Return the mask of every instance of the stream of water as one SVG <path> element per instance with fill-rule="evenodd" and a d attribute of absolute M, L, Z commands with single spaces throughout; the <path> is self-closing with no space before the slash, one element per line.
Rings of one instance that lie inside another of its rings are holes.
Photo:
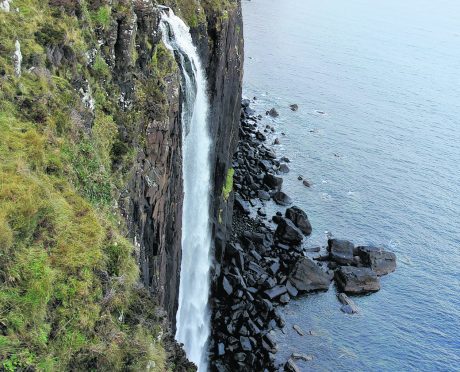
<path fill-rule="evenodd" d="M 181 85 L 183 101 L 182 112 L 183 142 L 183 164 L 184 198 L 182 226 L 182 257 L 180 277 L 179 304 L 176 319 L 176 340 L 183 344 L 188 358 L 197 365 L 199 371 L 207 371 L 207 343 L 210 332 L 210 316 L 208 306 L 209 287 L 210 251 L 211 244 L 209 208 L 210 202 L 210 165 L 209 154 L 211 143 L 207 124 L 209 105 L 206 89 L 206 80 L 198 53 L 194 45 L 188 28 L 182 20 L 173 14 L 172 10 L 165 8 L 162 14 L 161 27 L 164 43 L 174 54 L 181 70 L 182 81 Z"/>

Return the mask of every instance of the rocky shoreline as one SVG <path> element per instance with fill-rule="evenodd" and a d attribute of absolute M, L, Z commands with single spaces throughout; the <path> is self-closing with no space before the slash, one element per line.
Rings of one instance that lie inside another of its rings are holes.
<path fill-rule="evenodd" d="M 329 239 L 327 248 L 306 248 L 302 245 L 303 239 L 311 234 L 312 227 L 305 212 L 292 204 L 292 200 L 282 189 L 283 181 L 282 174 L 289 172 L 289 159 L 285 157 L 278 158 L 274 148 L 267 144 L 267 138 L 274 136 L 275 130 L 271 125 L 262 125 L 262 116 L 255 113 L 248 100 L 242 100 L 238 147 L 233 159 L 235 199 L 231 241 L 216 256 L 215 279 L 211 287 L 212 331 L 210 346 L 210 367 L 211 371 L 257 370 L 264 371 L 287 370 L 298 371 L 296 360 L 310 361 L 312 356 L 295 354 L 284 364 L 276 366 L 274 356 L 278 349 L 272 331 L 286 326 L 279 307 L 302 294 L 327 290 L 334 279 L 340 291 L 338 300 L 343 304 L 342 311 L 351 314 L 358 311 L 356 306 L 346 294 L 363 294 L 380 290 L 379 277 L 395 270 L 397 257 L 392 253 L 376 247 L 357 247 L 345 240 Z M 264 206 L 272 200 L 284 210 L 269 218 Z M 273 117 L 279 116 L 274 108 L 265 113 Z M 306 253 L 318 253 L 318 257 L 309 258 Z M 276 138 L 274 144 L 280 143 Z"/>

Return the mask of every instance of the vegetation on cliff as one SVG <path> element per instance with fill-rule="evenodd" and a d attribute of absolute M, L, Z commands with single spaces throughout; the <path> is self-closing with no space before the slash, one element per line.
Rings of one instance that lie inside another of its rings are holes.
<path fill-rule="evenodd" d="M 136 109 L 122 110 L 119 100 L 123 93 L 115 82 L 113 59 L 108 58 L 109 48 L 99 42 L 117 18 L 133 16 L 131 2 L 114 1 L 111 8 L 105 1 L 82 1 L 52 0 L 48 3 L 36 0 L 14 0 L 10 12 L 0 11 L 0 369 L 10 371 L 32 368 L 40 370 L 167 370 L 166 356 L 161 339 L 163 318 L 156 309 L 156 305 L 139 284 L 135 247 L 126 238 L 126 229 L 116 203 L 135 154 L 133 144 L 143 142 L 139 127 L 144 108 L 150 100 L 158 107 L 154 115 L 164 116 L 163 77 L 174 68 L 160 46 L 146 68 L 145 80 L 136 85 L 136 98 L 129 103 Z M 18 45 L 22 60 L 15 61 Z M 16 74 L 14 62 L 23 62 Z"/>

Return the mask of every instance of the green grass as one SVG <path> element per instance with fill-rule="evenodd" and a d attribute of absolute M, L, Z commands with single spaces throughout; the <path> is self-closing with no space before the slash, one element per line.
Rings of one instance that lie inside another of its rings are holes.
<path fill-rule="evenodd" d="M 0 370 L 17 371 L 28 369 L 42 371 L 89 370 L 142 370 L 155 365 L 151 370 L 165 371 L 165 351 L 157 338 L 161 330 L 155 314 L 156 303 L 138 285 L 139 275 L 134 246 L 125 237 L 124 223 L 114 205 L 125 176 L 119 169 L 129 169 L 133 151 L 128 145 L 135 141 L 136 123 L 141 121 L 138 113 L 120 113 L 117 108 L 118 91 L 112 82 L 112 72 L 99 51 L 92 66 L 87 65 L 86 52 L 97 45 L 92 27 L 109 27 L 112 20 L 110 9 L 104 6 L 93 13 L 84 9 L 82 19 L 51 9 L 46 2 L 35 0 L 15 0 L 13 5 L 21 12 L 0 13 L 0 69 L 4 75 L 0 79 Z M 71 85 L 76 78 L 89 81 L 97 108 L 92 112 L 83 106 L 80 92 Z M 46 47 L 65 47 L 72 51 L 74 58 L 59 66 L 47 62 Z M 21 78 L 14 77 L 11 57 L 16 39 L 20 40 L 24 59 Z M 155 70 L 165 73 L 165 57 L 159 51 Z M 130 128 L 128 144 L 119 132 L 120 124 Z M 116 169 L 115 163 L 123 165 Z"/>
<path fill-rule="evenodd" d="M 233 168 L 229 168 L 227 172 L 226 179 L 222 192 L 224 200 L 227 201 L 233 189 L 233 182 L 234 172 L 235 172 Z"/>

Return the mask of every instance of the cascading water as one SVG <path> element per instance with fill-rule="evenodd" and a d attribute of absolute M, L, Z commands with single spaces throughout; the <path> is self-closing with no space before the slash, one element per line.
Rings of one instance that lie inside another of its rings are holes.
<path fill-rule="evenodd" d="M 162 16 L 160 26 L 165 44 L 174 54 L 180 65 L 182 80 L 183 103 L 182 110 L 183 144 L 183 165 L 184 197 L 182 227 L 182 258 L 180 278 L 179 303 L 176 319 L 176 340 L 183 343 L 188 358 L 197 365 L 199 371 L 207 371 L 207 342 L 209 335 L 209 312 L 208 307 L 209 285 L 210 253 L 211 242 L 209 218 L 210 196 L 210 165 L 209 154 L 211 143 L 207 123 L 209 103 L 206 91 L 206 80 L 196 48 L 193 44 L 189 29 L 182 20 L 168 8 L 162 6 Z"/>

